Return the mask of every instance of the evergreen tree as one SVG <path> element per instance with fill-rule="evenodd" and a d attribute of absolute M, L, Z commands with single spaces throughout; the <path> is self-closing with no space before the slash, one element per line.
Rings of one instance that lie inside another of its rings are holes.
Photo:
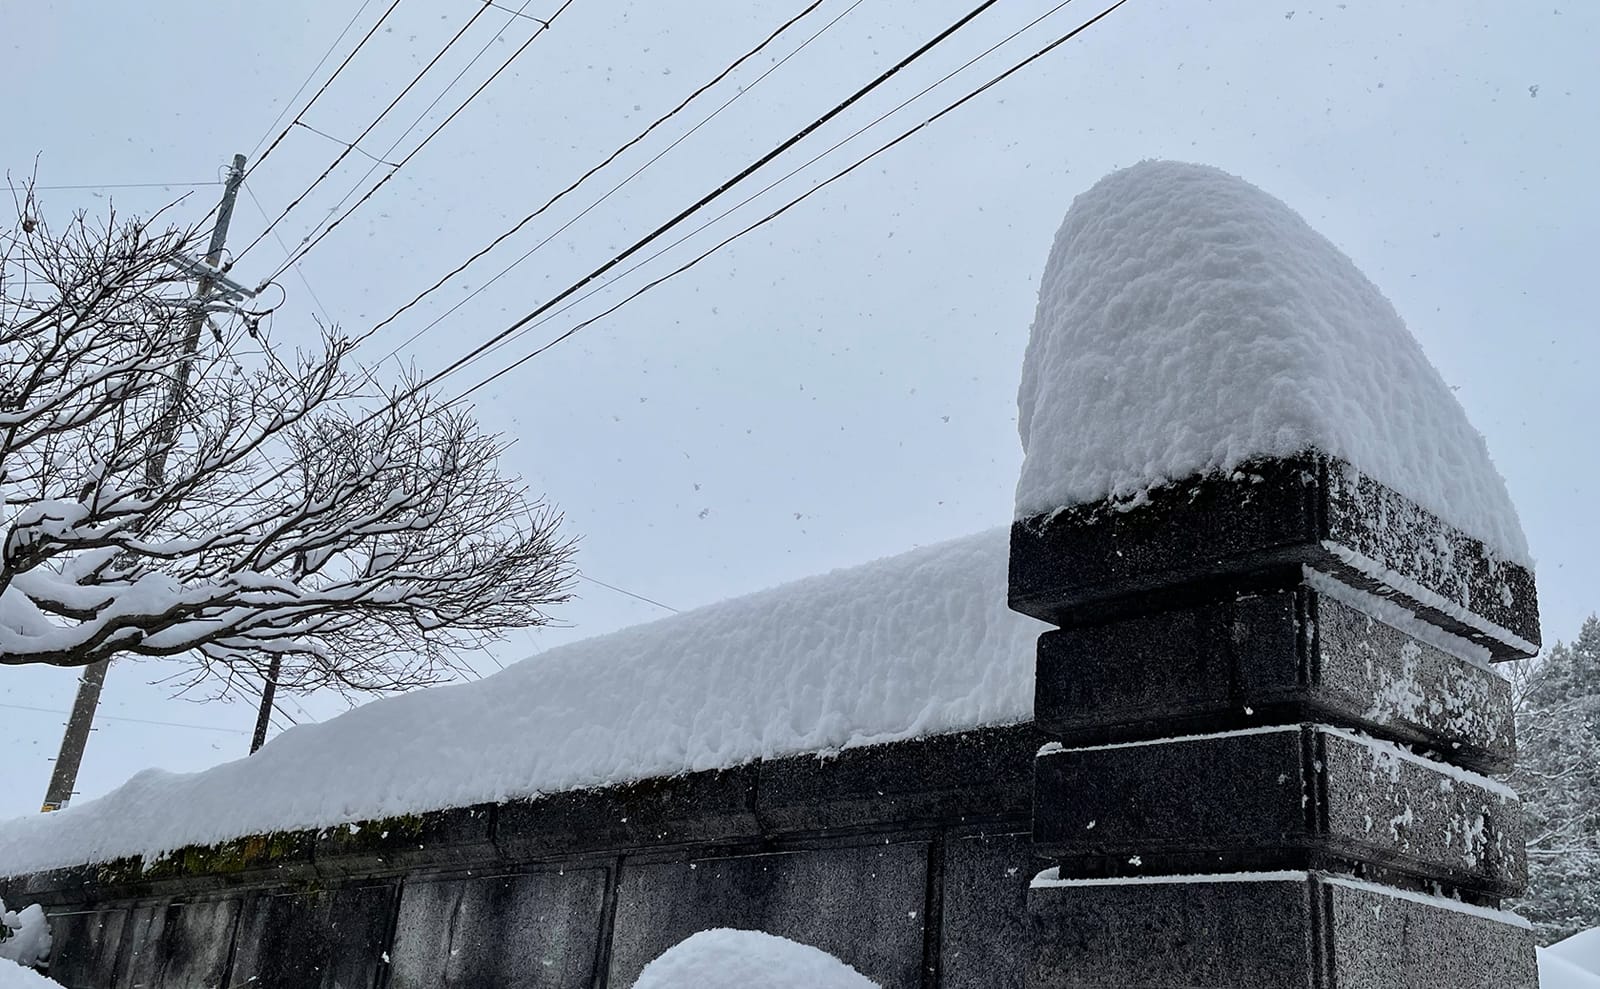
<path fill-rule="evenodd" d="M 1519 751 L 1517 768 L 1511 782 L 1521 795 L 1528 843 L 1530 882 L 1528 893 L 1512 906 L 1534 924 L 1542 942 L 1547 944 L 1600 924 L 1600 619 L 1589 617 L 1573 645 L 1558 643 L 1543 656 L 1512 667 Z"/>

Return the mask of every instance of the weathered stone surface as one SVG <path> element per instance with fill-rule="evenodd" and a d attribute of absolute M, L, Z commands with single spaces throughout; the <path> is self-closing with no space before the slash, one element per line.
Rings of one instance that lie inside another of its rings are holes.
<path fill-rule="evenodd" d="M 317 835 L 312 859 L 317 874 L 325 879 L 372 874 L 412 867 L 444 866 L 493 860 L 494 852 L 491 834 L 493 808 L 488 805 L 434 811 L 328 829 Z"/>
<path fill-rule="evenodd" d="M 949 839 L 945 844 L 944 887 L 940 959 L 940 986 L 944 989 L 1022 989 L 1025 983 L 1029 950 L 1027 899 L 1029 881 L 1042 865 L 1034 856 L 1029 834 L 993 834 Z"/>
<path fill-rule="evenodd" d="M 756 810 L 763 833 L 778 834 L 893 825 L 906 822 L 963 823 L 1001 819 L 1025 819 L 1031 799 L 1031 758 L 1045 737 L 1025 724 L 936 736 L 909 745 L 900 743 L 854 748 L 824 757 L 801 757 L 761 762 L 756 793 Z"/>
<path fill-rule="evenodd" d="M 1540 641 L 1534 577 L 1526 568 L 1499 560 L 1477 541 L 1340 462 L 1314 453 L 1299 457 L 1256 461 L 1227 476 L 1210 476 L 1152 491 L 1148 502 L 1132 508 L 1105 503 L 1074 507 L 1014 523 L 1011 536 L 1010 603 L 1015 609 L 1064 627 L 1188 605 L 1232 590 L 1280 587 L 1297 581 L 1300 567 L 1311 566 L 1357 587 L 1390 596 L 1437 626 L 1481 644 L 1501 660 L 1534 654 Z"/>
<path fill-rule="evenodd" d="M 758 929 L 819 948 L 845 961 L 885 989 L 920 989 L 924 936 L 928 845 L 920 841 L 757 855 L 624 865 L 618 887 L 609 984 L 612 989 L 628 989 L 648 962 L 696 931 L 718 927 Z"/>
<path fill-rule="evenodd" d="M 119 965 L 118 987 L 158 989 L 181 989 L 194 986 L 219 986 L 225 983 L 231 946 L 241 902 L 235 899 L 141 905 L 131 910 L 125 936 L 128 949 Z"/>
<path fill-rule="evenodd" d="M 1487 772 L 1505 770 L 1514 758 L 1515 744 L 1508 683 L 1494 672 L 1431 645 L 1303 584 L 1290 588 L 1244 593 L 1188 607 L 1047 633 L 1040 638 L 1035 695 L 1036 723 L 1042 731 L 1074 746 L 1314 720 L 1361 729 L 1379 736 L 1436 749 L 1451 761 Z"/>
<path fill-rule="evenodd" d="M 1311 875 L 1276 874 L 1279 878 L 1218 882 L 1175 881 L 1109 885 L 1080 884 L 1036 886 L 1029 893 L 1030 923 L 1035 946 L 1028 984 L 1031 989 L 1371 989 L 1537 989 L 1532 937 L 1525 928 L 1416 898 Z"/>
<path fill-rule="evenodd" d="M 1060 860 L 1064 876 L 1124 876 L 1292 868 L 1381 870 L 1498 896 L 1514 895 L 1524 887 L 1526 870 L 1520 812 L 1514 796 L 1492 781 L 1413 757 L 1388 744 L 1366 742 L 1318 725 L 1139 744 L 1059 750 L 1038 757 L 1034 825 L 1035 849 Z"/>
<path fill-rule="evenodd" d="M 369 885 L 352 885 L 319 892 L 254 894 L 246 903 L 238 926 L 235 960 L 230 973 L 231 985 L 248 985 L 253 989 L 359 989 L 378 986 L 386 964 L 384 958 L 395 909 L 397 883 L 382 883 Z"/>
<path fill-rule="evenodd" d="M 1376 888 L 1322 883 L 1327 943 L 1338 986 L 1359 989 L 1402 986 L 1408 989 L 1534 989 L 1538 986 L 1535 944 L 1531 931 L 1479 916 L 1394 897 Z"/>
<path fill-rule="evenodd" d="M 126 907 L 111 907 L 92 911 L 73 911 L 51 915 L 52 941 L 51 977 L 68 989 L 106 989 L 115 985 L 118 957 L 124 929 L 128 922 L 129 912 Z"/>
<path fill-rule="evenodd" d="M 402 891 L 391 956 L 390 989 L 474 989 L 489 986 L 528 989 L 564 989 L 592 984 L 601 946 L 602 913 L 607 871 L 600 868 L 565 870 L 545 870 L 517 875 L 432 881 L 407 881 Z"/>
<path fill-rule="evenodd" d="M 601 789 L 569 791 L 498 806 L 493 841 L 504 859 L 531 859 L 577 853 L 759 837 L 760 833 L 754 810 L 756 767 L 752 766 L 658 778 Z"/>

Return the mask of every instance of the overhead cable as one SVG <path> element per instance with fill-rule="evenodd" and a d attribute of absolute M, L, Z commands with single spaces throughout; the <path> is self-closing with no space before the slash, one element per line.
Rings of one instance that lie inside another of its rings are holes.
<path fill-rule="evenodd" d="M 358 200 L 282 263 L 263 283 L 270 283 L 319 244 L 323 239 L 365 203 L 436 137 L 539 37 L 549 30 L 559 16 L 569 8 L 575 0 L 564 0 L 560 7 L 545 21 L 482 83 L 450 114 Z"/>
<path fill-rule="evenodd" d="M 284 129 L 277 136 L 262 154 L 252 162 L 246 172 L 246 178 L 268 158 L 281 143 L 294 126 L 315 104 L 379 29 L 398 6 L 401 0 L 394 0 L 390 5 L 333 72 L 324 82 Z M 282 119 L 281 113 L 278 119 Z"/>
<path fill-rule="evenodd" d="M 308 73 L 292 96 L 284 103 L 277 116 L 263 133 L 251 150 L 250 154 L 251 158 L 272 133 L 328 59 L 373 0 L 363 0 L 363 2 L 323 54 L 312 70 Z"/>
<path fill-rule="evenodd" d="M 815 0 L 755 46 L 719 72 L 672 108 L 521 220 L 367 331 L 368 336 L 388 325 L 522 229 L 681 111 L 819 6 L 822 0 Z M 526 260 L 536 251 L 600 205 L 721 113 L 854 10 L 864 0 L 856 0 L 749 84 L 740 87 L 734 95 L 713 110 L 692 127 L 625 177 L 587 207 L 510 264 L 395 347 L 382 361 L 392 357 Z"/>
<path fill-rule="evenodd" d="M 357 151 L 379 163 L 393 167 L 392 163 L 371 154 L 360 148 L 360 144 L 414 88 L 491 6 L 484 2 L 406 85 L 354 139 L 347 142 L 314 128 L 297 117 L 290 127 L 297 125 L 329 139 L 345 145 L 344 150 L 300 193 L 248 244 L 237 253 L 235 260 L 249 252 L 347 158 L 351 151 Z"/>
<path fill-rule="evenodd" d="M 1043 48 L 997 75 L 965 95 L 778 208 L 719 242 L 683 264 L 639 288 L 603 311 L 576 324 L 541 346 L 496 371 L 452 398 L 446 405 L 457 403 L 518 367 L 538 356 L 668 280 L 687 271 L 728 245 L 787 212 L 806 199 L 886 152 L 1077 36 L 1109 15 L 1129 0 L 1117 0 L 1094 17 L 1051 42 Z M 426 381 L 424 385 L 430 384 L 464 363 L 460 361 Z M 1072 1 L 1062 0 L 1058 8 Z"/>

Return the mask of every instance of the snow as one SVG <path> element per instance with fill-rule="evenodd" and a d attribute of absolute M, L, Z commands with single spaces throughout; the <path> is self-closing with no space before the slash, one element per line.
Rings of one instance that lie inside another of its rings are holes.
<path fill-rule="evenodd" d="M 1548 947 L 1547 952 L 1564 963 L 1575 967 L 1593 975 L 1600 986 L 1600 928 L 1593 928 L 1567 938 Z"/>
<path fill-rule="evenodd" d="M 1539 645 L 1487 619 L 1462 605 L 1443 596 L 1412 578 L 1350 548 L 1331 541 L 1323 541 L 1322 547 L 1346 565 L 1378 583 L 1397 591 L 1423 605 L 1448 616 L 1468 627 L 1478 629 L 1528 656 L 1536 655 L 1540 650 Z"/>
<path fill-rule="evenodd" d="M 878 989 L 877 985 L 841 961 L 816 948 L 762 932 L 730 929 L 714 929 L 698 932 L 663 953 L 643 969 L 632 989 L 831 989 Z"/>
<path fill-rule="evenodd" d="M 1044 625 L 1006 608 L 1008 537 L 1003 528 L 770 590 L 548 651 L 480 681 L 427 689 L 371 703 L 325 722 L 291 728 L 251 757 L 189 775 L 147 770 L 98 800 L 0 824 L 0 874 L 17 874 L 138 854 L 151 861 L 162 852 L 263 832 L 324 827 L 355 821 L 716 768 L 798 753 L 815 753 L 1032 719 L 1035 642 Z"/>
<path fill-rule="evenodd" d="M 1251 457 L 1288 455 L 1314 448 L 1344 460 L 1467 533 L 1505 559 L 1531 566 L 1527 544 L 1507 490 L 1479 434 L 1388 300 L 1338 249 L 1283 203 L 1237 177 L 1207 166 L 1148 160 L 1108 176 L 1075 199 L 1057 235 L 1044 273 L 1019 390 L 1019 430 L 1025 455 L 1016 501 L 1017 518 L 1109 498 L 1138 505 L 1151 489 L 1195 475 L 1229 471 Z"/>
<path fill-rule="evenodd" d="M 8 960 L 22 964 L 34 964 L 48 962 L 52 941 L 51 929 L 42 907 L 35 903 L 17 911 L 8 911 L 4 902 L 0 900 L 0 925 L 6 929 L 0 943 L 0 961 Z"/>
<path fill-rule="evenodd" d="M 1210 874 L 1170 875 L 1112 878 L 1060 879 L 1058 868 L 1049 868 L 1037 874 L 1030 884 L 1032 888 L 1153 885 L 1208 883 L 1289 882 L 1306 881 L 1313 873 L 1301 870 L 1288 870 Z M 1363 881 L 1323 872 L 1316 872 L 1317 879 L 1326 884 L 1350 888 L 1460 913 L 1522 929 L 1532 929 L 1527 920 L 1509 911 L 1467 903 L 1451 898 L 1431 895 Z"/>
<path fill-rule="evenodd" d="M 1600 936 L 1600 929 L 1592 929 L 1538 951 L 1538 960 L 1540 989 L 1600 989 Z M 1582 940 L 1588 941 L 1587 951 L 1576 952 L 1571 945 Z"/>
<path fill-rule="evenodd" d="M 1486 647 L 1460 636 L 1455 635 L 1421 618 L 1392 599 L 1352 587 L 1312 567 L 1302 567 L 1302 575 L 1306 584 L 1318 592 L 1397 629 L 1450 655 L 1484 669 L 1492 669 L 1491 653 Z M 1411 592 L 1421 592 L 1422 588 L 1411 581 Z M 1404 581 L 1397 573 L 1394 578 Z"/>
<path fill-rule="evenodd" d="M 60 989 L 60 984 L 45 977 L 32 970 L 0 959 L 0 989 Z"/>

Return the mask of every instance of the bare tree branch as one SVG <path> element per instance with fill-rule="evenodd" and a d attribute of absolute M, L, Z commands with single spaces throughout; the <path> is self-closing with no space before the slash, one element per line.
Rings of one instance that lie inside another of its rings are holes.
<path fill-rule="evenodd" d="M 500 473 L 498 438 L 482 433 L 471 416 L 403 383 L 387 394 L 365 394 L 346 368 L 352 343 L 327 329 L 318 348 L 284 361 L 252 320 L 224 316 L 188 371 L 182 333 L 194 313 L 184 277 L 167 262 L 196 248 L 194 233 L 111 217 L 100 225 L 79 213 L 57 234 L 43 218 L 30 192 L 13 190 L 18 222 L 0 240 L 0 663 L 83 666 L 114 656 L 183 657 L 190 665 L 187 687 L 209 684 L 226 694 L 242 672 L 256 677 L 276 657 L 280 688 L 396 691 L 454 677 L 457 649 L 481 647 L 512 629 L 547 624 L 547 609 L 569 597 L 573 548 L 557 512 Z M 147 471 L 153 445 L 165 453 L 165 470 Z M 189 385 L 174 392 L 172 380 L 188 373 Z"/>

